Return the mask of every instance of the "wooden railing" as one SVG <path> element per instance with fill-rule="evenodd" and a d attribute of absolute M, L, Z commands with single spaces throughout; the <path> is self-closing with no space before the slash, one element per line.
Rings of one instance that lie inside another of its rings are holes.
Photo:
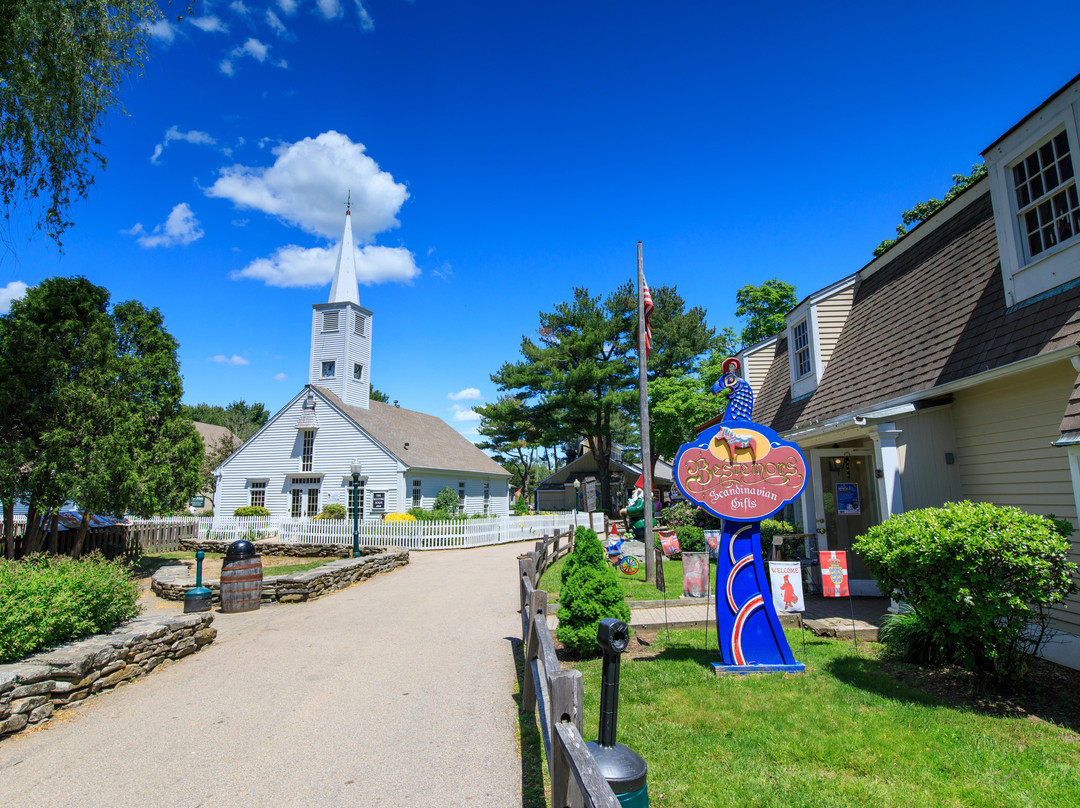
<path fill-rule="evenodd" d="M 583 709 L 583 684 L 581 671 L 561 668 L 547 624 L 547 592 L 536 587 L 541 575 L 556 559 L 572 550 L 572 535 L 537 541 L 534 551 L 519 560 L 520 595 L 524 650 L 524 679 L 522 685 L 522 711 L 537 710 L 548 763 L 552 808 L 619 808 L 620 804 L 585 744 L 582 733 Z"/>
<path fill-rule="evenodd" d="M 129 525 L 119 524 L 107 527 L 89 529 L 86 534 L 82 550 L 83 554 L 88 554 L 96 550 L 111 558 L 121 556 L 133 558 L 145 553 L 169 552 L 179 550 L 181 540 L 197 538 L 198 530 L 196 522 L 193 518 L 133 519 Z M 26 552 L 24 540 L 26 517 L 15 517 L 15 539 L 13 553 L 15 558 L 22 558 Z M 77 530 L 71 529 L 58 532 L 56 551 L 60 555 L 71 554 L 77 535 Z M 40 538 L 37 550 L 42 551 L 50 549 L 50 540 L 47 534 Z"/>

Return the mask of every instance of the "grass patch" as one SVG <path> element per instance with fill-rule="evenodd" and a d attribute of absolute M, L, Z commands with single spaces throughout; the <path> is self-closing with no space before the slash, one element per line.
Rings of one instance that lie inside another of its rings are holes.
<path fill-rule="evenodd" d="M 268 567 L 264 571 L 264 575 L 280 576 L 305 571 L 319 567 L 334 559 L 322 558 L 312 561 L 294 564 Z"/>
<path fill-rule="evenodd" d="M 632 601 L 665 600 L 665 594 L 657 589 L 654 584 L 645 582 L 645 564 L 641 563 L 637 572 L 632 576 L 628 576 L 618 570 L 616 574 L 627 598 Z M 681 560 L 664 560 L 663 567 L 667 591 L 666 600 L 677 600 L 683 593 L 683 569 Z M 561 570 L 568 556 L 564 556 L 546 570 L 539 583 L 537 588 L 547 590 L 550 601 L 558 600 L 558 596 L 561 586 Z M 715 564 L 712 564 L 711 579 L 715 582 Z"/>
<path fill-rule="evenodd" d="M 642 755 L 648 763 L 651 805 L 672 808 L 714 806 L 775 806 L 937 808 L 944 806 L 1071 808 L 1080 802 L 1080 738 L 1063 727 L 1022 718 L 988 715 L 953 706 L 893 675 L 897 668 L 840 641 L 808 636 L 805 653 L 795 654 L 808 668 L 803 675 L 714 676 L 710 664 L 717 656 L 704 652 L 701 631 L 661 632 L 648 650 L 652 656 L 624 658 L 621 670 L 618 739 Z M 601 671 L 599 659 L 572 663 L 584 675 L 586 739 L 596 739 Z M 788 632 L 793 649 L 801 649 L 799 633 Z"/>

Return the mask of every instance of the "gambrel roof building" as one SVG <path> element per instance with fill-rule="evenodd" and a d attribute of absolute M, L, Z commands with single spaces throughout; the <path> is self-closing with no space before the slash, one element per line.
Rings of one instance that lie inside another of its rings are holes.
<path fill-rule="evenodd" d="M 745 377 L 756 381 L 755 418 L 805 448 L 812 476 L 798 514 L 807 530 L 819 534 L 820 549 L 846 549 L 868 527 L 902 511 L 964 499 L 993 502 L 1077 521 L 1080 486 L 1080 211 L 1073 160 L 1080 152 L 1080 79 L 1076 78 L 983 151 L 989 175 L 964 191 L 868 265 L 809 296 L 787 314 L 787 330 L 740 353 Z M 1047 656 L 1080 669 L 1080 597 L 1055 612 L 1055 628 L 1067 633 L 1046 651 Z M 876 583 L 854 553 L 848 558 L 854 593 L 876 594 Z M 855 491 L 855 508 L 837 509 L 837 498 Z M 1080 540 L 1074 543 L 1073 560 L 1080 562 Z"/>

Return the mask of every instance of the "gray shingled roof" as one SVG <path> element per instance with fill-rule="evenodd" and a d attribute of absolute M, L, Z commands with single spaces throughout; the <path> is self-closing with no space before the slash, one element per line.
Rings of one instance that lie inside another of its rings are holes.
<path fill-rule="evenodd" d="M 371 400 L 368 410 L 347 405 L 332 393 L 318 386 L 312 388 L 317 396 L 322 396 L 339 408 L 352 420 L 391 452 L 403 463 L 410 467 L 472 472 L 507 477 L 512 475 L 439 417 Z"/>
<path fill-rule="evenodd" d="M 775 359 L 755 403 L 755 419 L 780 431 L 814 425 L 851 413 L 865 412 L 892 399 L 919 392 L 1074 344 L 1080 336 L 1080 286 L 1007 311 L 988 185 L 982 183 L 981 196 L 859 284 L 850 313 L 818 388 L 809 398 L 791 401 L 787 339 L 778 340 Z"/>
<path fill-rule="evenodd" d="M 212 424 L 208 424 L 203 422 L 192 422 L 198 432 L 203 440 L 205 453 L 209 454 L 215 444 L 223 437 L 230 436 L 235 439 L 238 446 L 241 442 L 228 428 Z"/>

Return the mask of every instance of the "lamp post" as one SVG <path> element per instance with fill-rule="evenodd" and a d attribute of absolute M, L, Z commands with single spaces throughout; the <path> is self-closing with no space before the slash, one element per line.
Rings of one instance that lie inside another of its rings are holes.
<path fill-rule="evenodd" d="M 575 507 L 577 510 L 581 510 L 580 505 L 580 493 L 581 483 L 580 479 L 575 479 L 574 483 L 575 493 Z"/>
<path fill-rule="evenodd" d="M 352 499 L 353 521 L 353 544 L 352 557 L 357 559 L 360 555 L 359 546 L 359 488 L 361 469 L 361 464 L 358 462 L 353 462 L 350 467 L 352 479 Z"/>

